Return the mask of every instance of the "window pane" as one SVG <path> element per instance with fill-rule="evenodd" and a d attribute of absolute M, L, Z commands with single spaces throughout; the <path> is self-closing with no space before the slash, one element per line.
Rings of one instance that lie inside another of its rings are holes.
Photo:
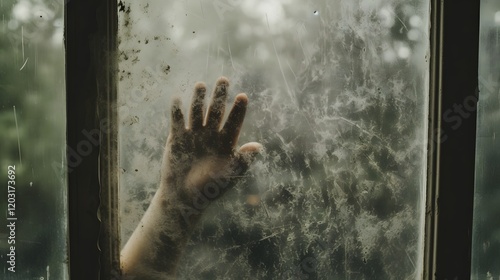
<path fill-rule="evenodd" d="M 212 202 L 197 225 L 180 260 L 178 277 L 189 279 L 421 279 L 426 172 L 428 92 L 429 2 L 424 0 L 418 1 L 281 1 L 219 0 L 215 1 L 120 1 L 120 58 L 119 67 L 120 163 L 121 167 L 120 188 L 123 245 L 139 223 L 159 185 L 161 161 L 170 125 L 170 111 L 173 96 L 180 97 L 186 123 L 194 85 L 197 81 L 206 81 L 209 97 L 219 75 L 228 77 L 231 85 L 227 106 L 231 106 L 237 93 L 245 92 L 249 100 L 247 114 L 240 134 L 239 145 L 252 141 L 260 142 L 266 149 L 234 188 Z M 211 199 L 209 190 L 201 195 Z"/>
<path fill-rule="evenodd" d="M 26 0 L 24 1 L 3 1 L 0 5 L 0 95 L 0 176 L 2 180 L 2 188 L 0 192 L 0 212 L 3 213 L 0 231 L 1 279 L 68 279 L 67 254 L 67 223 L 65 159 L 66 155 L 65 129 L 66 123 L 64 68 L 63 27 L 64 1 L 43 0 L 39 1 Z"/>
<path fill-rule="evenodd" d="M 480 99 L 478 105 L 478 121 L 476 151 L 476 176 L 474 218 L 473 249 L 472 265 L 473 279 L 500 279 L 500 222 L 498 218 L 500 211 L 498 204 L 500 200 L 500 174 L 498 169 L 500 160 L 500 144 L 496 140 L 496 132 L 500 125 L 499 111 L 500 107 L 499 98 L 500 66 L 498 62 L 500 58 L 500 5 L 499 1 L 483 0 L 481 4 L 481 14 L 479 66 L 479 83 Z"/>

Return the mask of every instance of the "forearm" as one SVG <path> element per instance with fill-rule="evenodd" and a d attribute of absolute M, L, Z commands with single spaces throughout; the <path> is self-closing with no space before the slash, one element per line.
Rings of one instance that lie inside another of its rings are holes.
<path fill-rule="evenodd" d="M 246 170 L 256 155 L 263 147 L 257 143 L 247 143 L 236 150 L 236 145 L 245 115 L 248 99 L 244 93 L 238 95 L 225 123 L 223 121 L 229 81 L 222 77 L 217 80 L 210 105 L 204 110 L 205 85 L 201 83 L 196 84 L 187 127 L 180 106 L 180 99 L 174 99 L 172 109 L 170 131 L 167 141 L 161 169 L 161 184 L 142 220 L 122 251 L 122 268 L 124 279 L 170 279 L 175 278 L 176 267 L 191 233 L 202 213 L 209 203 L 224 194 Z"/>
<path fill-rule="evenodd" d="M 188 239 L 192 227 L 190 222 L 185 222 L 182 212 L 185 207 L 181 202 L 177 194 L 172 193 L 168 193 L 169 189 L 165 186 L 161 186 L 155 195 L 147 211 L 138 226 L 121 252 L 122 270 L 125 279 L 174 279 L 177 265 Z"/>

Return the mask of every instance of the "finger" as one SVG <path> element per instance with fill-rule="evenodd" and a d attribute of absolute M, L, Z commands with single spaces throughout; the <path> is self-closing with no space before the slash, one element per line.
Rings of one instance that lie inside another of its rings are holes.
<path fill-rule="evenodd" d="M 214 129 L 218 130 L 219 129 L 224 115 L 226 99 L 227 99 L 227 93 L 229 82 L 227 78 L 222 77 L 217 80 L 216 86 L 213 93 L 211 103 L 208 109 L 207 114 L 206 122 L 205 126 L 210 129 Z"/>
<path fill-rule="evenodd" d="M 173 101 L 172 109 L 171 114 L 171 134 L 175 135 L 184 130 L 185 130 L 185 126 L 184 117 L 181 108 L 181 102 L 179 98 L 175 98 Z"/>
<path fill-rule="evenodd" d="M 217 177 L 222 179 L 219 182 L 222 188 L 221 193 L 226 191 L 232 187 L 240 180 L 244 177 L 244 175 L 253 161 L 254 161 L 256 157 L 263 149 L 262 145 L 253 141 L 242 146 L 235 154 L 228 166 L 221 168 L 218 172 Z"/>
<path fill-rule="evenodd" d="M 195 86 L 190 113 L 189 128 L 193 130 L 199 129 L 203 126 L 203 122 L 204 100 L 206 91 L 206 87 L 204 83 L 197 83 Z"/>
<path fill-rule="evenodd" d="M 241 93 L 241 94 L 237 95 L 232 109 L 224 126 L 222 130 L 222 134 L 225 140 L 224 144 L 228 143 L 228 144 L 232 149 L 236 145 L 245 116 L 247 106 L 248 102 L 248 98 L 245 94 Z"/>
<path fill-rule="evenodd" d="M 260 143 L 254 142 L 250 142 L 240 147 L 235 157 L 236 161 L 236 165 L 234 167 L 234 174 L 241 174 L 247 170 L 249 166 L 253 163 L 257 155 L 258 155 L 263 151 L 263 147 Z"/>

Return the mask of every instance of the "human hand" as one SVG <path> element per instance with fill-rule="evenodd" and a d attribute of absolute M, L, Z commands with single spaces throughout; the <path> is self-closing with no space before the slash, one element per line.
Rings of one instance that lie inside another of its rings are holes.
<path fill-rule="evenodd" d="M 179 99 L 174 100 L 171 115 L 171 126 L 163 158 L 160 186 L 136 229 L 121 252 L 121 266 L 124 279 L 174 279 L 177 265 L 192 230 L 210 201 L 221 197 L 244 173 L 262 148 L 260 144 L 252 142 L 237 148 L 237 143 L 248 103 L 246 94 L 238 94 L 226 122 L 222 124 L 228 92 L 229 81 L 222 76 L 217 82 L 205 117 L 204 100 L 207 87 L 201 83 L 196 84 L 189 115 L 189 121 L 186 127 Z"/>
<path fill-rule="evenodd" d="M 251 142 L 237 148 L 238 139 L 245 115 L 248 102 L 247 96 L 242 93 L 237 95 L 233 106 L 224 125 L 223 120 L 228 92 L 229 82 L 226 78 L 222 77 L 217 80 L 206 115 L 204 103 L 206 87 L 203 83 L 196 83 L 190 109 L 188 126 L 186 126 L 179 99 L 174 100 L 171 115 L 171 126 L 163 159 L 161 188 L 164 188 L 166 199 L 171 200 L 167 197 L 175 197 L 183 205 L 178 205 L 185 221 L 190 224 L 197 220 L 210 201 L 221 197 L 225 191 L 231 188 L 247 169 L 262 147 L 259 143 Z"/>

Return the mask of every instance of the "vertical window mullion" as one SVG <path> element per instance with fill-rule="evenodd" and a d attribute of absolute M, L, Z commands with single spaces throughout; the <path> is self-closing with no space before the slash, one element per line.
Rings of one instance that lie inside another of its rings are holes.
<path fill-rule="evenodd" d="M 478 49 L 479 27 L 479 1 L 433 1 L 433 55 L 431 75 L 431 112 L 429 163 L 429 185 L 426 246 L 426 278 L 431 279 L 470 279 L 472 217 L 473 206 L 476 122 L 476 107 L 478 95 Z"/>
<path fill-rule="evenodd" d="M 113 192 L 117 191 L 116 169 L 116 119 L 114 102 L 116 98 L 115 64 L 117 2 L 112 0 L 106 1 L 88 1 L 72 0 L 65 4 L 66 85 L 67 91 L 67 143 L 70 256 L 70 271 L 71 279 L 120 279 L 111 275 L 119 268 L 119 242 L 117 238 L 118 226 L 117 216 L 110 209 L 118 209 L 113 202 Z M 82 154 L 71 153 L 83 144 L 92 149 Z"/>

